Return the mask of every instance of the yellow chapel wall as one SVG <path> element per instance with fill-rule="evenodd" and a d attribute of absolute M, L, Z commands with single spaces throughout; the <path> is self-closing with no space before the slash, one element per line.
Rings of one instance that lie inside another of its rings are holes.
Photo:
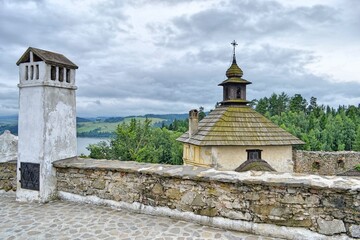
<path fill-rule="evenodd" d="M 184 165 L 190 165 L 206 167 L 210 167 L 212 166 L 211 157 L 211 147 L 198 146 L 190 144 L 185 144 L 184 142 L 183 147 L 183 157 Z"/>
<path fill-rule="evenodd" d="M 276 171 L 281 172 L 293 172 L 292 150 L 292 146 L 212 146 L 212 162 L 214 163 L 214 167 L 220 170 L 234 170 L 247 160 L 247 150 L 254 149 L 258 149 L 262 150 L 261 156 L 263 160 L 267 161 Z"/>
<path fill-rule="evenodd" d="M 184 165 L 190 165 L 206 167 L 213 167 L 220 170 L 234 170 L 247 160 L 247 150 L 254 149 L 258 149 L 262 150 L 262 159 L 266 161 L 278 172 L 293 172 L 292 150 L 292 146 L 198 146 L 190 144 L 183 144 L 183 155 Z"/>

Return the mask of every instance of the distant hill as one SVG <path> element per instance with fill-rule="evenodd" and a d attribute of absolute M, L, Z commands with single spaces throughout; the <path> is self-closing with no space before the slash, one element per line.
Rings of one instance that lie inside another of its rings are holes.
<path fill-rule="evenodd" d="M 85 118 L 77 117 L 76 119 L 77 123 L 84 122 L 91 122 L 92 120 Z"/>
<path fill-rule="evenodd" d="M 129 122 L 133 118 L 143 122 L 146 118 L 151 120 L 154 127 L 160 127 L 164 125 L 170 125 L 175 119 L 179 120 L 183 120 L 187 118 L 189 114 L 147 114 L 145 115 L 134 116 L 118 117 L 103 117 L 89 118 L 77 117 L 77 135 L 80 137 L 110 137 L 116 129 L 117 125 L 123 122 Z M 6 130 L 10 130 L 13 134 L 17 135 L 18 131 L 18 116 L 14 115 L 15 116 L 0 116 L 0 135 Z"/>
<path fill-rule="evenodd" d="M 1 125 L 10 124 L 17 124 L 18 120 L 18 116 L 16 115 L 12 115 L 14 116 L 0 116 L 0 127 Z"/>

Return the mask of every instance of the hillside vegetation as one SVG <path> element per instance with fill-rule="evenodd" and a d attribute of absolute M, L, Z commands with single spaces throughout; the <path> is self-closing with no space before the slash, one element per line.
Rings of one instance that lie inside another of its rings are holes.
<path fill-rule="evenodd" d="M 273 93 L 269 98 L 265 97 L 258 100 L 253 100 L 252 105 L 258 112 L 264 115 L 276 124 L 288 131 L 302 140 L 307 143 L 299 149 L 309 150 L 338 151 L 347 150 L 360 151 L 360 104 L 356 106 L 351 105 L 347 106 L 341 105 L 336 109 L 329 106 L 318 105 L 316 97 L 311 97 L 309 102 L 298 93 L 291 97 L 284 93 L 278 94 Z"/>
<path fill-rule="evenodd" d="M 118 118 L 113 117 L 102 120 L 98 120 L 86 122 L 78 122 L 77 125 L 77 133 L 78 137 L 108 137 L 112 136 L 114 132 L 115 132 L 118 125 L 124 123 L 128 123 L 132 120 L 130 119 L 135 119 L 141 122 L 143 122 L 147 119 L 154 123 L 154 124 L 165 121 L 167 119 L 156 118 L 136 117 Z"/>

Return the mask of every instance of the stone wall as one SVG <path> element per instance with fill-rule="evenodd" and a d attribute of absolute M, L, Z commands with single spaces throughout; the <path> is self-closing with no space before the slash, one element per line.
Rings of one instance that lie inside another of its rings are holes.
<path fill-rule="evenodd" d="M 95 198 L 128 204 L 137 204 L 137 209 L 145 209 L 153 206 L 151 213 L 169 211 L 174 215 L 181 213 L 191 214 L 202 217 L 207 217 L 207 223 L 214 224 L 218 219 L 231 220 L 226 227 L 237 226 L 248 226 L 240 230 L 277 237 L 287 237 L 291 231 L 297 239 L 324 239 L 318 236 L 341 234 L 360 238 L 360 179 L 345 177 L 325 177 L 285 173 L 251 172 L 238 173 L 234 172 L 223 172 L 199 167 L 144 164 L 129 162 L 83 159 L 74 158 L 53 163 L 57 170 L 57 188 L 60 195 L 67 196 L 71 193 L 75 196 Z M 270 226 L 267 231 L 263 230 L 264 226 Z M 312 233 L 304 237 L 303 232 Z M 281 235 L 286 229 L 288 234 Z"/>
<path fill-rule="evenodd" d="M 340 174 L 353 169 L 355 165 L 360 164 L 360 152 L 347 151 L 333 152 L 309 151 L 300 151 L 298 150 L 293 152 L 294 168 L 294 172 L 300 173 L 304 173 L 324 175 L 335 175 Z"/>
<path fill-rule="evenodd" d="M 5 130 L 3 134 L 0 135 L 0 163 L 2 162 L 6 162 L 14 160 L 17 160 L 18 140 L 18 137 L 12 134 L 11 133 L 10 131 L 6 130 Z"/>
<path fill-rule="evenodd" d="M 17 164 L 16 159 L 15 161 L 5 162 L 0 163 L 0 190 L 11 191 L 9 190 L 16 191 L 16 170 Z"/>

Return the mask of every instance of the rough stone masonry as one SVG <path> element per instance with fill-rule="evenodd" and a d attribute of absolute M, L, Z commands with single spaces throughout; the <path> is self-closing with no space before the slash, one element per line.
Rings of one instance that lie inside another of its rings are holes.
<path fill-rule="evenodd" d="M 360 179 L 347 177 L 322 177 L 314 175 L 305 175 L 285 173 L 249 172 L 242 173 L 230 172 L 222 172 L 199 167 L 163 165 L 103 160 L 79 159 L 75 158 L 56 162 L 53 164 L 57 169 L 57 188 L 59 193 L 85 197 L 94 197 L 100 199 L 132 204 L 137 203 L 143 207 L 150 206 L 155 208 L 160 207 L 175 211 L 189 213 L 199 216 L 211 217 L 209 219 L 223 218 L 244 223 L 255 223 L 247 229 L 255 233 L 254 226 L 261 227 L 263 223 L 267 226 L 286 226 L 282 229 L 293 230 L 298 234 L 299 227 L 313 237 L 337 235 L 347 235 L 353 237 L 360 237 Z M 277 237 L 282 236 L 280 228 L 278 235 L 269 233 L 272 236 Z"/>

